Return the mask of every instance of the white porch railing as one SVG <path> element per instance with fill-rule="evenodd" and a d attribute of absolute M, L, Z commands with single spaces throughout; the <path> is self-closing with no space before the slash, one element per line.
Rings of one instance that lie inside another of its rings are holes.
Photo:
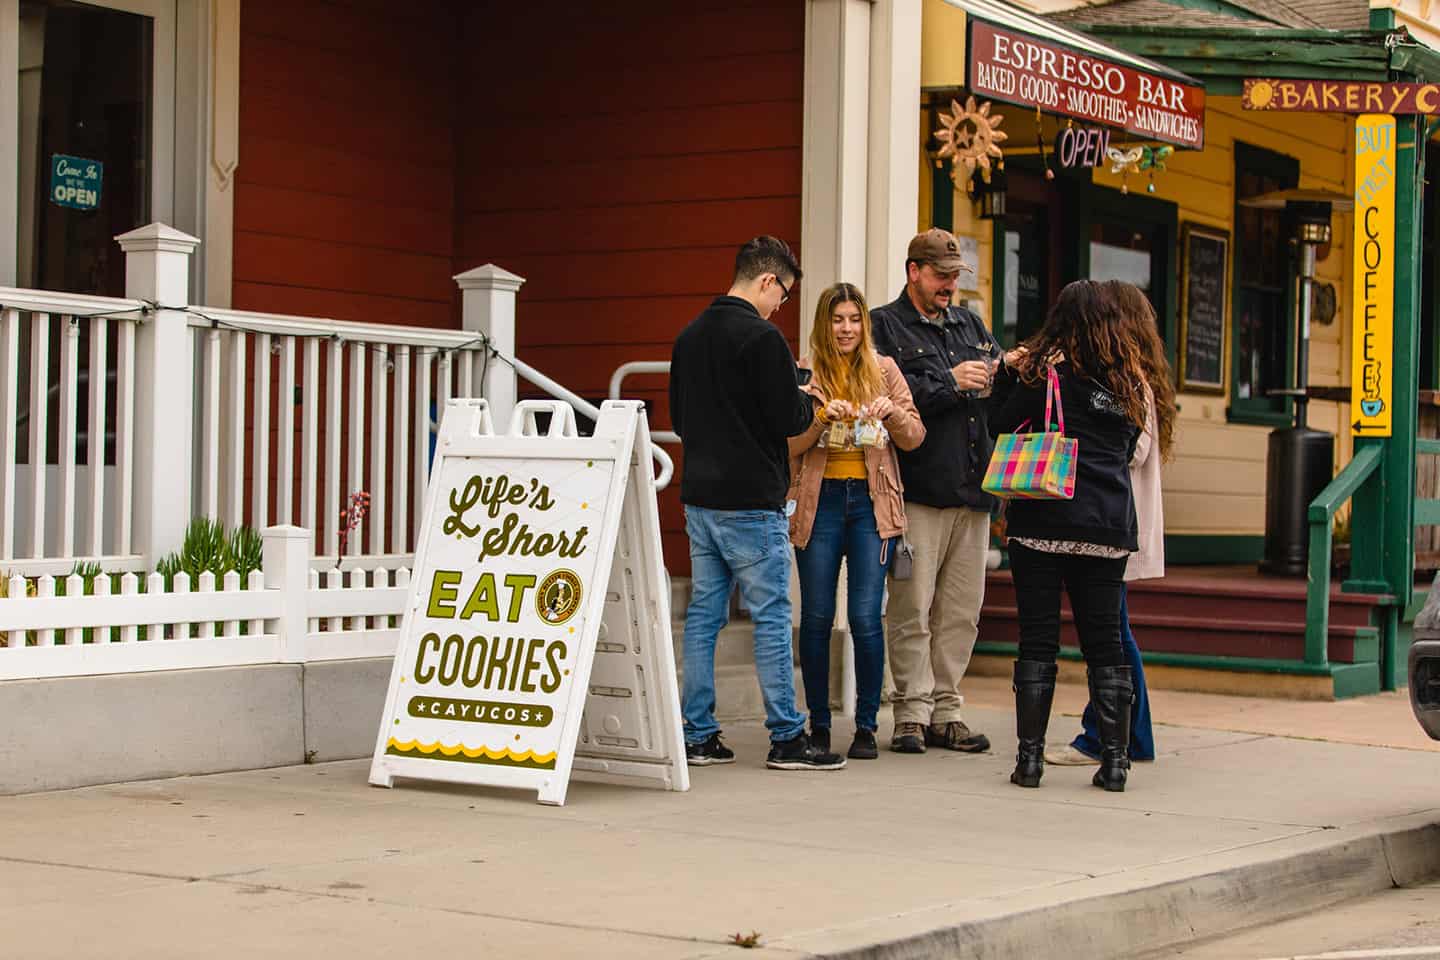
<path fill-rule="evenodd" d="M 136 332 L 147 308 L 140 301 L 0 289 L 0 569 L 10 569 L 22 557 L 32 570 L 67 574 L 75 560 L 46 565 L 44 561 L 55 557 L 104 559 L 109 569 L 132 570 L 142 568 L 133 540 L 134 385 L 137 377 Z"/>
<path fill-rule="evenodd" d="M 188 305 L 190 258 L 199 241 L 157 223 L 116 238 L 126 254 L 127 300 L 0 287 L 0 575 L 67 577 L 79 562 L 95 562 L 108 572 L 147 572 L 181 544 L 189 519 L 202 515 L 232 526 L 299 525 L 313 532 L 316 568 L 395 570 L 410 564 L 440 411 L 448 398 L 485 396 L 499 421 L 508 421 L 517 393 L 517 375 L 595 419 L 598 408 L 514 356 L 515 297 L 524 279 L 490 264 L 461 274 L 462 329 L 433 329 L 297 317 Z M 368 495 L 368 516 L 349 531 L 340 516 L 361 491 Z M 661 488 L 674 473 L 670 456 L 655 449 Z"/>
<path fill-rule="evenodd" d="M 448 398 L 479 396 L 491 357 L 482 337 L 473 332 L 348 323 L 204 308 L 189 314 L 196 360 L 198 401 L 196 512 L 235 525 L 297 524 L 313 531 L 326 562 L 341 554 L 341 515 L 353 493 L 364 491 L 370 496 L 368 519 L 346 537 L 346 557 L 404 556 L 413 551 L 413 532 L 423 500 L 438 413 Z"/>

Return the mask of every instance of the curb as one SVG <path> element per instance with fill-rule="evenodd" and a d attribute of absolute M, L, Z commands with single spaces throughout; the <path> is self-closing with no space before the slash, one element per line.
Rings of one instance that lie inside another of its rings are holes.
<path fill-rule="evenodd" d="M 1440 876 L 1440 810 L 1353 827 L 1321 829 L 1208 857 L 1205 874 L 1186 876 L 1197 864 L 1181 862 L 1031 890 L 993 900 L 972 900 L 766 942 L 753 956 L 847 960 L 1021 960 L 1064 956 L 1069 960 L 1136 956 L 1281 920 L 1395 887 L 1423 883 Z"/>

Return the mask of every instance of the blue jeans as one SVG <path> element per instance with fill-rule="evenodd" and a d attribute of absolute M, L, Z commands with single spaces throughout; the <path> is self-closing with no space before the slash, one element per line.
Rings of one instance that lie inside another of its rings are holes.
<path fill-rule="evenodd" d="M 1155 747 L 1150 710 L 1141 654 L 1133 635 L 1128 617 L 1128 606 L 1122 593 L 1121 616 L 1121 642 L 1127 661 L 1131 665 L 1135 697 L 1132 709 L 1129 755 L 1132 760 L 1147 762 L 1155 759 Z M 1087 703 L 1082 720 L 1083 730 L 1071 744 L 1075 749 L 1089 756 L 1098 758 L 1102 752 L 1098 731 L 1098 721 L 1093 707 Z"/>
<path fill-rule="evenodd" d="M 787 519 L 779 510 L 720 511 L 688 505 L 684 506 L 692 567 L 692 594 L 685 622 L 683 704 L 684 732 L 687 743 L 700 743 L 721 730 L 715 719 L 714 653 L 719 631 L 727 624 L 731 586 L 738 582 L 740 595 L 754 623 L 754 657 L 772 743 L 790 740 L 804 732 L 804 718 L 796 709 L 794 697 L 791 614 L 789 591 L 790 562 Z"/>
<path fill-rule="evenodd" d="M 796 550 L 801 596 L 799 635 L 800 659 L 812 729 L 831 727 L 829 702 L 830 640 L 836 609 L 836 597 L 841 558 L 846 560 L 849 623 L 855 650 L 856 696 L 855 715 L 856 727 L 875 732 L 883 677 L 885 649 L 881 613 L 887 562 L 881 563 L 882 540 L 878 534 L 873 505 L 865 480 L 823 480 L 808 547 Z"/>

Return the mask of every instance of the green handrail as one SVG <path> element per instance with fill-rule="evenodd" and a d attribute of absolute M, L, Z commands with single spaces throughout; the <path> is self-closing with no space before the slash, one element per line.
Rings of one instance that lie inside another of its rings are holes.
<path fill-rule="evenodd" d="M 1310 542 L 1308 564 L 1306 609 L 1305 660 L 1307 664 L 1322 665 L 1328 661 L 1328 626 L 1331 577 L 1332 537 L 1331 524 L 1336 513 L 1378 469 L 1382 458 L 1382 448 L 1377 445 L 1360 449 L 1346 467 L 1326 486 L 1309 506 Z"/>

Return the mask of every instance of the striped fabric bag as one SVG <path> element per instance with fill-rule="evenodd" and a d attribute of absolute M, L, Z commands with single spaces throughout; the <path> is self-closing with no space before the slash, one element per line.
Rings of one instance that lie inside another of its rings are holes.
<path fill-rule="evenodd" d="M 994 451 L 982 484 L 982 490 L 1000 498 L 1031 499 L 1069 499 L 1073 498 L 1079 442 L 1064 436 L 1064 422 L 1058 375 L 1052 365 L 1047 376 L 1045 425 L 1044 432 L 1023 432 L 1031 421 L 1025 420 L 1014 433 L 1002 434 L 996 438 Z M 1059 429 L 1051 430 L 1052 407 Z"/>

